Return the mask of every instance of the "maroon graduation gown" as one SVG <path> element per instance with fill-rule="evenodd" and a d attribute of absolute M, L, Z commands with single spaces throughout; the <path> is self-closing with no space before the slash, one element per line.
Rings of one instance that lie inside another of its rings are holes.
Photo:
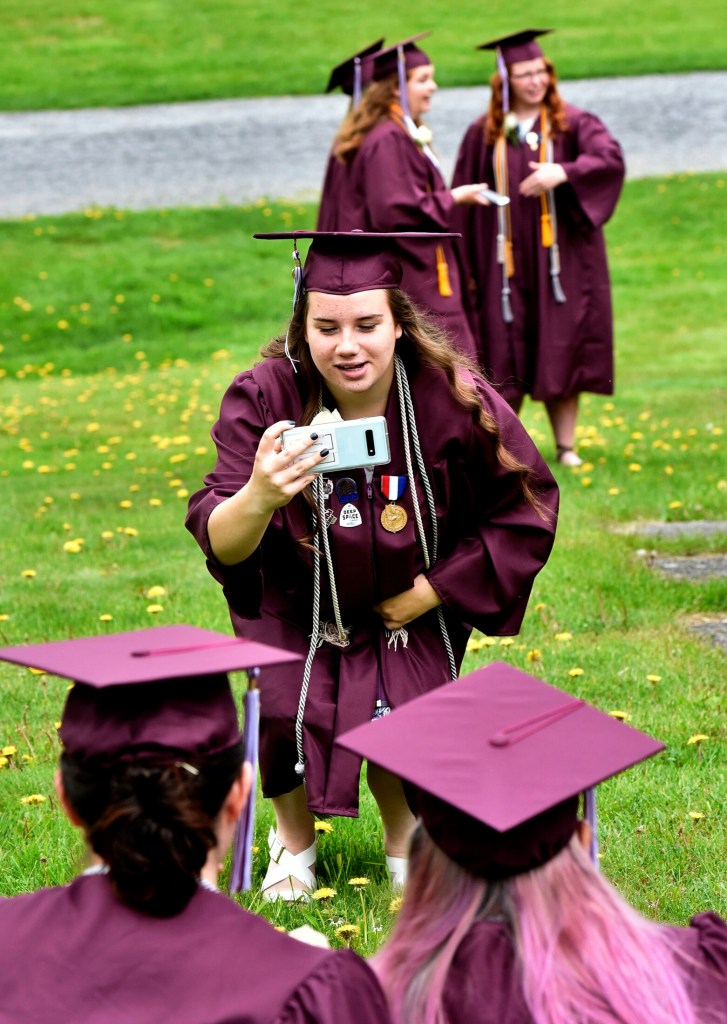
<path fill-rule="evenodd" d="M 515 951 L 510 931 L 505 924 L 492 921 L 481 921 L 474 925 L 457 950 L 444 987 L 445 1024 L 533 1024 L 522 994 Z M 727 924 L 712 912 L 695 915 L 688 928 L 666 927 L 669 933 L 686 958 L 685 966 L 688 972 L 688 989 L 698 1020 L 718 1024 L 727 1022 Z"/>
<path fill-rule="evenodd" d="M 406 131 L 388 118 L 373 127 L 350 162 L 345 165 L 331 156 L 328 163 L 317 223 L 318 230 L 335 231 L 356 229 L 385 232 L 400 231 L 451 231 L 455 204 L 440 172 Z M 451 238 L 442 241 L 399 242 L 403 266 L 402 287 L 416 305 L 429 314 L 459 348 L 477 363 L 477 349 L 463 305 L 459 257 Z M 439 244 L 444 252 L 452 295 L 442 295 L 439 287 L 436 250 Z"/>
<path fill-rule="evenodd" d="M 389 1020 L 386 1002 L 375 977 L 365 962 L 349 951 L 329 951 L 308 946 L 280 933 L 221 894 L 200 888 L 180 915 L 165 919 L 151 917 L 125 907 L 115 898 L 105 875 L 81 876 L 68 885 L 0 901 L 0 928 L 5 939 L 0 965 L 0 1024 L 57 1024 L 62 1021 L 77 1024 L 301 1024 L 378 1024 Z"/>
<path fill-rule="evenodd" d="M 386 503 L 381 490 L 381 473 L 407 476 L 396 390 L 392 387 L 386 412 L 391 452 L 391 464 L 375 468 L 370 495 L 363 470 L 330 475 L 334 485 L 342 476 L 355 480 L 361 525 L 349 529 L 340 526 L 341 503 L 334 491 L 327 504 L 338 519 L 329 532 L 343 624 L 351 629 L 350 646 L 343 650 L 325 643 L 316 651 L 304 719 L 305 778 L 309 807 L 319 814 L 357 815 L 360 759 L 333 744 L 336 736 L 370 719 L 381 690 L 393 708 L 449 680 L 448 663 L 435 611 L 407 625 L 408 645 L 388 643 L 381 618 L 372 611 L 373 604 L 409 589 L 424 566 L 408 484 L 398 503 L 407 511 L 408 523 L 399 534 L 387 533 L 379 519 Z M 544 521 L 524 499 L 518 477 L 498 463 L 493 442 L 454 397 L 442 371 L 421 367 L 408 372 L 422 450 L 435 496 L 439 534 L 439 559 L 426 575 L 444 603 L 446 618 L 458 665 L 473 625 L 488 634 L 515 634 L 519 629 L 535 576 L 547 559 L 554 540 L 557 486 L 518 418 L 484 381 L 476 381 L 481 401 L 498 423 L 504 445 L 531 468 L 549 517 Z M 258 549 L 241 564 L 225 568 L 214 559 L 207 533 L 207 520 L 215 505 L 238 491 L 249 479 L 260 437 L 266 428 L 280 419 L 300 421 L 303 402 L 297 380 L 286 359 L 268 359 L 236 377 L 223 399 L 220 417 L 212 432 L 218 451 L 217 466 L 190 500 L 187 525 L 206 554 L 209 571 L 222 584 L 236 634 L 307 654 L 312 630 L 312 554 L 297 541 L 309 533 L 308 507 L 300 496 L 275 513 Z M 293 731 L 303 670 L 302 663 L 262 670 L 260 760 L 264 795 L 277 797 L 301 783 L 293 768 L 297 760 Z M 327 573 L 323 566 L 321 620 L 333 621 Z M 424 487 L 417 475 L 417 489 L 428 537 L 431 541 Z"/>
<path fill-rule="evenodd" d="M 623 183 L 625 170 L 621 148 L 601 121 L 593 115 L 566 104 L 568 131 L 553 138 L 553 160 L 565 168 L 569 181 L 554 189 L 561 268 L 560 280 L 567 302 L 556 303 L 551 288 L 548 253 L 540 241 L 540 199 L 519 196 L 519 183 L 532 172 L 527 164 L 540 158 L 527 143 L 507 144 L 511 226 L 515 272 L 510 282 L 513 323 L 504 323 L 501 302 L 502 270 L 496 259 L 497 213 L 495 207 L 458 207 L 454 226 L 464 234 L 465 275 L 473 311 L 472 322 L 480 343 L 480 359 L 490 380 L 509 401 L 527 394 L 543 402 L 586 391 L 613 394 L 613 341 L 611 296 L 603 227 L 614 211 Z M 452 185 L 481 180 L 495 188 L 494 147 L 485 145 L 483 116 L 470 126 L 461 142 Z"/>

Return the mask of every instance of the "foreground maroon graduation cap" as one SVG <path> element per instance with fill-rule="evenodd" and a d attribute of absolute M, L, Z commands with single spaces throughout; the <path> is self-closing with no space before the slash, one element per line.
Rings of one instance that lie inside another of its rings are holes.
<path fill-rule="evenodd" d="M 355 106 L 359 101 L 362 89 L 372 80 L 373 66 L 371 62 L 364 63 L 363 59 L 379 51 L 383 47 L 384 39 L 383 37 L 356 53 L 332 69 L 326 90 L 328 94 L 338 87 L 346 94 L 352 97 Z"/>
<path fill-rule="evenodd" d="M 541 866 L 567 844 L 576 827 L 579 794 L 663 749 L 664 745 L 578 699 L 508 665 L 495 663 L 409 702 L 386 717 L 351 730 L 337 740 L 344 747 L 399 776 L 411 786 L 412 804 L 434 842 L 450 857 L 475 874 L 492 879 L 507 877 Z"/>
<path fill-rule="evenodd" d="M 253 672 L 263 666 L 299 660 L 299 656 L 270 646 L 190 626 L 175 625 L 130 632 L 0 649 L 0 659 L 38 669 L 72 680 L 62 717 L 60 736 L 67 754 L 80 760 L 102 763 L 124 760 L 182 758 L 189 760 L 215 755 L 241 742 L 238 717 L 226 672 L 246 669 Z M 255 798 L 254 787 L 238 832 L 233 869 L 233 885 L 249 884 L 250 867 L 249 846 L 252 837 Z M 245 757 L 255 767 L 257 746 L 258 692 L 252 687 L 245 697 Z"/>

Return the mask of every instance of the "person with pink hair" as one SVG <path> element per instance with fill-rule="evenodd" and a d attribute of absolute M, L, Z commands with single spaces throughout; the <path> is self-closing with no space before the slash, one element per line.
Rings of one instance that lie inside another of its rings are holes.
<path fill-rule="evenodd" d="M 727 924 L 714 913 L 697 914 L 686 929 L 653 923 L 636 912 L 598 871 L 593 785 L 662 750 L 664 745 L 569 695 L 507 665 L 496 663 L 398 708 L 386 719 L 359 727 L 340 738 L 341 745 L 402 778 L 419 821 L 412 838 L 405 896 L 393 932 L 372 963 L 388 996 L 395 1024 L 718 1024 L 727 1021 Z M 581 792 L 588 822 L 577 818 Z"/>

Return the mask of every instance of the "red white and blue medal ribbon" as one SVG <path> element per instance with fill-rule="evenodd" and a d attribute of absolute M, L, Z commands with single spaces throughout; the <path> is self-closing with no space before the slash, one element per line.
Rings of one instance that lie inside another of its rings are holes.
<path fill-rule="evenodd" d="M 405 509 L 395 503 L 403 495 L 407 482 L 407 476 L 386 475 L 382 474 L 381 481 L 381 487 L 383 495 L 390 503 L 385 506 L 380 517 L 381 524 L 386 531 L 392 533 L 398 533 L 405 527 L 408 519 Z"/>

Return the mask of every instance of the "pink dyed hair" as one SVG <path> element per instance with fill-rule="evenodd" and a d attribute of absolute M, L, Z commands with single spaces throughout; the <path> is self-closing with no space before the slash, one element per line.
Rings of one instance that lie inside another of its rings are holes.
<path fill-rule="evenodd" d="M 420 825 L 412 840 L 406 896 L 390 939 L 372 963 L 389 998 L 394 1024 L 440 1024 L 444 1023 L 443 992 L 447 973 L 461 941 L 476 920 L 497 915 L 509 922 L 521 970 L 522 990 L 534 1024 L 567 1024 L 572 1021 L 598 1024 L 698 1024 L 686 987 L 686 966 L 665 929 L 641 917 L 595 869 L 576 836 L 557 856 L 540 868 L 500 883 L 487 883 L 459 867 L 437 848 Z M 482 964 L 481 978 L 487 978 L 487 964 Z"/>

